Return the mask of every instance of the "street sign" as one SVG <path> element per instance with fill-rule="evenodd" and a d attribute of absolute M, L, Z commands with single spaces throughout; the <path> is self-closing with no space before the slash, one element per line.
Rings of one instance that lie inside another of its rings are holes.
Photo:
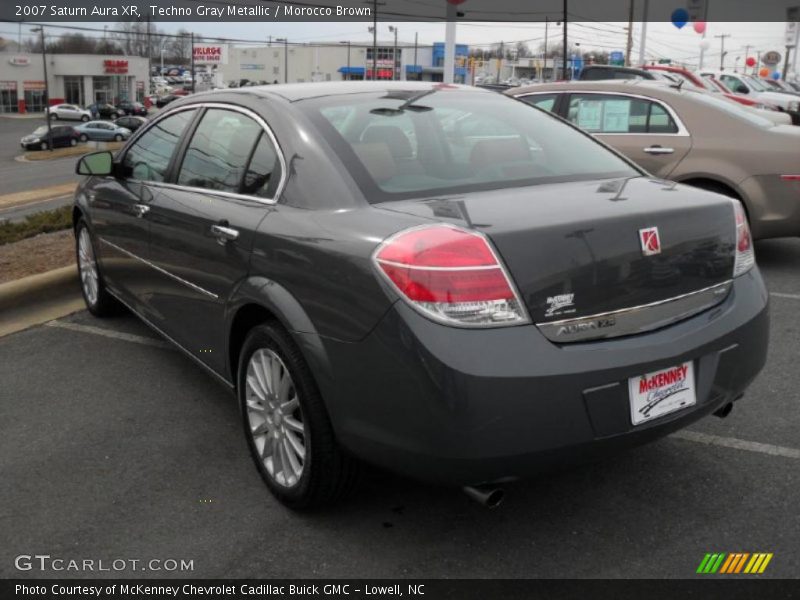
<path fill-rule="evenodd" d="M 776 51 L 771 51 L 764 53 L 761 57 L 761 62 L 766 65 L 771 66 L 776 65 L 780 63 L 782 57 L 780 53 Z"/>
<path fill-rule="evenodd" d="M 624 65 L 624 53 L 621 51 L 613 51 L 609 53 L 609 63 L 612 65 L 620 65 L 618 66 Z"/>
<path fill-rule="evenodd" d="M 662 58 L 658 60 L 658 64 L 666 64 L 668 65 L 672 63 L 672 59 L 668 58 Z"/>

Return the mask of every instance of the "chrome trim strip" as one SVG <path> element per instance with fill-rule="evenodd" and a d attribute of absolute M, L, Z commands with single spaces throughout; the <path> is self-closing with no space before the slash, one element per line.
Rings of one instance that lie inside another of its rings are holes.
<path fill-rule="evenodd" d="M 719 304 L 727 297 L 732 287 L 733 279 L 722 283 L 668 299 L 638 306 L 581 317 L 547 322 L 542 322 L 535 324 L 546 338 L 559 343 L 605 339 L 645 332 L 665 326 L 687 318 Z"/>
<path fill-rule="evenodd" d="M 611 95 L 622 96 L 639 99 L 656 103 L 663 107 L 673 119 L 678 127 L 678 132 L 674 133 L 652 133 L 648 132 L 642 133 L 614 132 L 592 132 L 584 130 L 587 133 L 591 135 L 617 136 L 621 135 L 640 136 L 661 136 L 684 137 L 691 137 L 688 130 L 675 111 L 672 107 L 668 105 L 665 101 L 655 97 L 625 92 L 589 90 L 554 90 L 531 92 L 524 93 L 513 96 L 516 98 L 548 94 L 578 94 Z M 561 117 L 567 120 L 567 117 Z"/>
<path fill-rule="evenodd" d="M 219 296 L 201 287 L 167 271 L 151 262 L 136 255 L 103 238 L 98 236 L 98 239 L 103 243 L 132 258 L 141 262 L 167 276 L 189 287 L 194 290 L 206 295 L 216 300 L 219 299 Z"/>
<path fill-rule="evenodd" d="M 131 179 L 127 181 L 146 184 L 150 186 L 191 191 L 231 198 L 253 201 L 272 206 L 278 202 L 288 179 L 287 163 L 283 151 L 272 130 L 263 118 L 252 110 L 236 105 L 219 102 L 203 102 L 180 106 L 160 114 L 146 126 L 137 130 L 136 135 L 131 137 L 125 148 L 122 158 L 135 143 L 137 139 L 161 120 L 171 115 L 182 111 L 205 108 L 217 108 L 241 113 L 255 120 L 268 135 L 276 149 L 281 168 L 281 176 L 273 198 L 263 198 L 256 196 L 213 190 L 170 183 Z"/>
<path fill-rule="evenodd" d="M 232 390 L 235 389 L 235 385 L 206 364 L 199 358 L 190 353 L 187 349 L 134 309 L 124 300 L 119 296 L 121 295 L 108 288 L 107 289 L 108 292 L 150 328 L 174 345 L 187 356 L 193 360 L 225 385 Z"/>

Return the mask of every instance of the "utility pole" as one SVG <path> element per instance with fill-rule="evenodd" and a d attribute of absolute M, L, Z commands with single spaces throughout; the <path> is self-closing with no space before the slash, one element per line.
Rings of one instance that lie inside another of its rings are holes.
<path fill-rule="evenodd" d="M 389 31 L 394 33 L 394 42 L 392 58 L 392 80 L 396 80 L 400 78 L 397 75 L 397 48 L 398 28 L 394 26 L 389 26 Z"/>
<path fill-rule="evenodd" d="M 194 50 L 194 35 L 191 31 L 190 40 L 191 65 L 192 87 L 192 93 L 195 93 L 196 85 L 195 71 Z"/>
<path fill-rule="evenodd" d="M 629 67 L 631 64 L 630 60 L 631 56 L 633 41 L 633 33 L 634 11 L 634 0 L 629 0 L 629 18 L 627 30 L 627 38 L 625 60 L 625 65 Z"/>
<path fill-rule="evenodd" d="M 547 61 L 548 39 L 548 34 L 549 18 L 550 17 L 546 16 L 545 21 L 545 27 L 544 46 L 542 66 L 540 70 L 539 77 L 540 82 L 544 82 L 544 72 L 546 65 Z"/>
<path fill-rule="evenodd" d="M 372 78 L 374 81 L 377 77 L 377 20 L 378 14 L 377 5 L 377 0 L 373 0 L 373 26 L 372 30 L 373 36 L 372 61 Z"/>
<path fill-rule="evenodd" d="M 703 21 L 707 25 L 702 34 L 702 40 L 704 41 L 707 35 L 708 9 L 710 0 L 705 0 L 703 14 Z M 702 70 L 704 63 L 704 59 L 705 49 L 701 42 L 699 59 L 698 68 Z"/>
<path fill-rule="evenodd" d="M 649 0 L 643 0 L 642 26 L 640 34 L 640 39 L 638 59 L 638 63 L 640 66 L 645 64 L 645 50 L 648 20 L 648 8 Z"/>
<path fill-rule="evenodd" d="M 414 51 L 414 60 L 415 74 L 416 72 L 417 61 L 418 55 L 417 57 L 418 47 L 418 32 L 415 32 Z"/>
<path fill-rule="evenodd" d="M 455 75 L 456 27 L 456 23 L 458 16 L 457 4 L 448 1 L 446 8 L 445 41 L 445 50 L 443 70 L 443 83 L 448 84 L 454 83 Z"/>
<path fill-rule="evenodd" d="M 753 46 L 748 44 L 744 46 L 745 54 L 744 64 L 743 69 L 743 73 L 747 75 L 747 70 L 748 66 L 747 63 L 747 59 L 749 56 L 749 49 Z"/>
<path fill-rule="evenodd" d="M 785 47 L 786 52 L 785 52 L 783 69 L 782 70 L 782 79 L 786 79 L 787 74 L 788 70 L 789 60 L 792 50 L 796 46 L 788 44 Z"/>
<path fill-rule="evenodd" d="M 563 20 L 562 63 L 562 77 L 565 81 L 568 80 L 567 74 L 568 72 L 567 63 L 568 41 L 568 33 L 567 29 L 568 17 L 568 0 L 563 0 Z"/>
<path fill-rule="evenodd" d="M 347 80 L 350 80 L 351 76 L 350 77 L 351 63 L 351 44 L 350 40 L 339 42 L 347 45 L 347 69 L 346 74 L 348 75 L 344 78 Z"/>
<path fill-rule="evenodd" d="M 288 38 L 276 38 L 276 42 L 283 42 L 284 46 L 284 83 L 288 83 Z"/>
<path fill-rule="evenodd" d="M 721 34 L 713 37 L 721 39 L 721 46 L 720 67 L 720 71 L 724 70 L 724 62 L 726 53 L 724 49 L 725 45 L 725 38 L 731 37 L 731 34 Z"/>
<path fill-rule="evenodd" d="M 151 26 L 149 14 L 148 13 L 147 22 L 147 57 L 148 63 L 147 84 L 148 82 L 147 88 L 148 92 L 152 92 L 150 84 L 150 79 L 152 76 L 152 66 L 151 62 L 152 58 L 151 41 Z"/>
<path fill-rule="evenodd" d="M 45 40 L 44 25 L 30 30 L 33 32 L 40 32 L 41 38 L 42 57 L 43 63 L 45 86 L 45 106 L 48 136 L 47 142 L 49 151 L 53 152 L 53 142 L 51 132 L 51 117 L 49 111 L 49 85 L 47 71 L 47 66 L 45 44 Z"/>

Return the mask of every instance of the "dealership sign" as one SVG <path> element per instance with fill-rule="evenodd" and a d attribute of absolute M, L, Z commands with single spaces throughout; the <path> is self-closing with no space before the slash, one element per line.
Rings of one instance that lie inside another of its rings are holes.
<path fill-rule="evenodd" d="M 103 60 L 104 72 L 107 74 L 128 74 L 128 60 Z"/>
<path fill-rule="evenodd" d="M 779 64 L 781 60 L 781 54 L 776 51 L 769 51 L 761 56 L 761 62 L 766 65 L 770 65 L 771 66 Z"/>
<path fill-rule="evenodd" d="M 193 59 L 196 64 L 227 64 L 227 45 L 208 45 L 204 44 L 200 45 L 195 44 L 193 48 Z"/>
<path fill-rule="evenodd" d="M 30 63 L 30 58 L 26 56 L 11 56 L 8 61 L 11 65 L 18 66 L 28 66 Z"/>

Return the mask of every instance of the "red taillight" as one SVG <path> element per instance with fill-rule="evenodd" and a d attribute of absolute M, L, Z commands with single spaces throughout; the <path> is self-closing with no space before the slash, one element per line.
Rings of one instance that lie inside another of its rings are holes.
<path fill-rule="evenodd" d="M 527 321 L 522 305 L 505 271 L 488 242 L 482 235 L 452 226 L 436 225 L 411 229 L 395 235 L 379 247 L 374 256 L 375 264 L 412 306 L 427 316 L 446 323 L 465 326 L 491 326 L 522 323 Z"/>
<path fill-rule="evenodd" d="M 737 200 L 733 200 L 736 228 L 736 251 L 733 277 L 735 277 L 748 271 L 755 263 L 753 244 L 745 211 L 741 203 Z"/>
<path fill-rule="evenodd" d="M 800 175 L 781 175 L 781 179 L 784 181 L 795 182 L 800 182 Z"/>

